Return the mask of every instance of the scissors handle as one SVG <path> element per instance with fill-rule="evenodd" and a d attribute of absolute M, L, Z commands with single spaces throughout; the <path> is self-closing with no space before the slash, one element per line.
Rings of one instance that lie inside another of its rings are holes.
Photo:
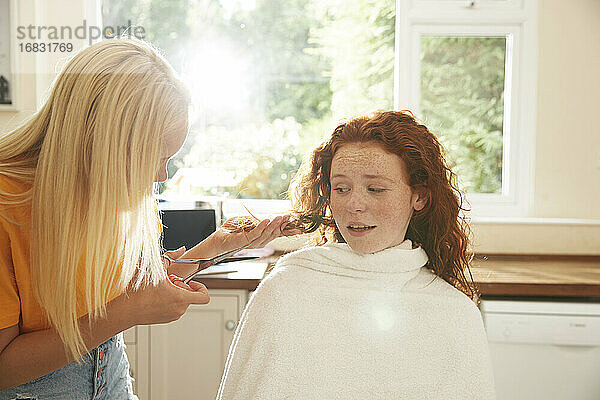
<path fill-rule="evenodd" d="M 181 281 L 187 284 L 189 284 L 189 283 L 192 279 L 198 272 L 199 271 L 196 271 L 184 278 L 179 277 L 175 277 L 171 279 L 172 282 L 179 281 Z"/>
<path fill-rule="evenodd" d="M 216 264 L 221 262 L 230 257 L 234 255 L 240 251 L 249 247 L 252 243 L 253 242 L 251 242 L 247 244 L 238 248 L 232 250 L 221 254 L 216 256 L 211 259 Z"/>

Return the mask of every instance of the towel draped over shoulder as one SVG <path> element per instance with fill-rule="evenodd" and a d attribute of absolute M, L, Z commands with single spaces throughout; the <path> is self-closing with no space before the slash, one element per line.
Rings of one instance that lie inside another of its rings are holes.
<path fill-rule="evenodd" d="M 262 281 L 246 307 L 233 340 L 217 398 L 226 399 L 494 399 L 493 381 L 487 341 L 480 312 L 469 298 L 425 267 L 428 259 L 425 251 L 407 240 L 398 246 L 372 254 L 360 255 L 351 250 L 347 244 L 332 244 L 300 250 L 283 257 L 269 276 Z"/>

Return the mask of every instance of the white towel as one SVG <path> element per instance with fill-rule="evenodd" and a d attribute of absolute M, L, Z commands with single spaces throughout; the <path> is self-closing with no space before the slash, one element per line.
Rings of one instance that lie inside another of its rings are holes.
<path fill-rule="evenodd" d="M 412 249 L 412 243 L 408 239 L 400 245 L 374 254 L 358 255 L 345 244 L 332 244 L 300 250 L 282 258 L 272 273 L 262 281 L 244 311 L 232 344 L 217 399 L 491 399 L 495 398 L 488 346 L 480 312 L 469 298 L 426 268 L 427 256 L 421 248 Z"/>

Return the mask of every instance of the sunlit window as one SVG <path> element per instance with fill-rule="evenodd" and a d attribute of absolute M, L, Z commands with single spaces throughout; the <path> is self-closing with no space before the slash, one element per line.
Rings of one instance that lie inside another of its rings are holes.
<path fill-rule="evenodd" d="M 143 26 L 148 34 L 147 40 L 159 46 L 193 91 L 195 110 L 191 134 L 182 151 L 172 160 L 164 193 L 176 196 L 213 195 L 243 198 L 284 199 L 290 181 L 307 151 L 313 147 L 343 119 L 378 109 L 390 109 L 393 103 L 394 1 L 277 0 L 183 1 L 122 1 L 104 0 L 103 5 L 104 24 L 121 25 L 129 22 Z"/>
<path fill-rule="evenodd" d="M 342 121 L 372 111 L 408 107 L 440 138 L 457 173 L 461 189 L 490 201 L 517 202 L 517 188 L 525 184 L 517 179 L 517 154 L 515 135 L 508 146 L 509 121 L 513 133 L 526 125 L 517 117 L 524 114 L 507 107 L 507 96 L 516 88 L 508 71 L 518 65 L 510 55 L 511 41 L 523 31 L 498 13 L 487 11 L 493 28 L 483 27 L 471 10 L 454 3 L 382 0 L 103 0 L 104 25 L 141 25 L 147 33 L 146 39 L 159 47 L 192 90 L 194 109 L 191 132 L 183 149 L 171 162 L 168 169 L 170 178 L 161 188 L 162 195 L 174 198 L 196 198 L 204 196 L 244 199 L 284 199 L 289 184 L 304 156 Z M 514 7 L 513 3 L 484 3 L 482 7 Z M 397 12 L 397 3 L 405 10 L 414 7 L 414 12 Z M 405 28 L 396 34 L 396 18 Z M 451 14 L 463 25 L 453 25 Z M 428 18 L 437 23 L 422 22 Z"/>

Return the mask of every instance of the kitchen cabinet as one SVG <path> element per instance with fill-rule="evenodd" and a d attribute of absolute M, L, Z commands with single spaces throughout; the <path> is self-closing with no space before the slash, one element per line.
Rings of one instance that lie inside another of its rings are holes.
<path fill-rule="evenodd" d="M 125 344 L 126 348 L 125 350 L 129 361 L 130 367 L 130 374 L 134 379 L 133 385 L 134 393 L 138 394 L 139 392 L 137 379 L 138 369 L 138 359 L 142 357 L 138 352 L 140 342 L 145 342 L 142 340 L 140 340 L 139 335 L 143 333 L 141 327 L 133 327 L 123 332 L 123 337 Z"/>
<path fill-rule="evenodd" d="M 135 379 L 134 390 L 141 400 L 180 399 L 190 398 L 199 399 L 214 399 L 216 395 L 233 335 L 248 298 L 248 290 L 213 289 L 209 291 L 211 298 L 209 305 L 191 305 L 183 316 L 179 320 L 166 324 L 135 327 L 125 333 L 127 352 L 130 361 L 132 375 Z"/>

